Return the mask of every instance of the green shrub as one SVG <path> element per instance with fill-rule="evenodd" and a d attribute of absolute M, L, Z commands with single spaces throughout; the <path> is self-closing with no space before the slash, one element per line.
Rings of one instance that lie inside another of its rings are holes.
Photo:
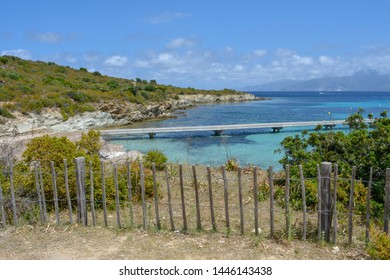
<path fill-rule="evenodd" d="M 67 96 L 73 100 L 77 102 L 86 102 L 90 101 L 90 97 L 86 94 L 81 92 L 69 91 L 71 92 L 67 92 L 66 95 Z"/>
<path fill-rule="evenodd" d="M 6 109 L 1 107 L 0 108 L 0 116 L 7 118 L 11 118 L 13 119 L 16 117 Z"/>
<path fill-rule="evenodd" d="M 235 158 L 229 158 L 225 164 L 225 167 L 227 171 L 237 171 L 239 166 L 239 163 L 237 159 Z"/>
<path fill-rule="evenodd" d="M 370 256 L 372 259 L 383 260 L 390 260 L 390 236 L 387 236 L 386 233 L 378 230 L 371 230 L 371 241 L 368 246 L 367 251 Z"/>
<path fill-rule="evenodd" d="M 152 163 L 154 163 L 157 170 L 162 170 L 164 169 L 164 165 L 167 161 L 168 159 L 164 153 L 156 149 L 152 149 L 154 150 L 149 150 L 144 159 L 145 159 L 145 167 L 150 168 L 152 167 Z"/>

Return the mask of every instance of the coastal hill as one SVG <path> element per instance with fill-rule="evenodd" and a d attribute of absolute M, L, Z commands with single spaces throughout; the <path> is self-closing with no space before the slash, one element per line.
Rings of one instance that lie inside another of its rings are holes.
<path fill-rule="evenodd" d="M 173 111 L 190 107 L 200 103 L 252 100 L 256 98 L 252 95 L 228 89 L 220 90 L 202 90 L 191 88 L 182 88 L 169 85 L 158 84 L 156 80 L 147 81 L 140 78 L 130 79 L 115 78 L 103 75 L 97 71 L 91 73 L 86 68 L 74 69 L 67 66 L 61 66 L 52 62 L 32 61 L 12 56 L 0 56 L 0 134 L 23 133 L 34 131 L 62 130 L 62 131 L 132 124 L 132 123 L 149 119 L 170 117 Z"/>
<path fill-rule="evenodd" d="M 251 91 L 390 91 L 390 74 L 380 74 L 376 71 L 372 70 L 364 70 L 356 72 L 353 76 L 332 77 L 328 77 L 306 80 L 307 81 L 297 80 L 286 80 L 263 84 L 261 85 L 244 87 L 244 90 Z"/>

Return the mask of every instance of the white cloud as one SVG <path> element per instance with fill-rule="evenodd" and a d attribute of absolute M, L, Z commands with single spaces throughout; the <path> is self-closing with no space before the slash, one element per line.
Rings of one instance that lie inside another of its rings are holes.
<path fill-rule="evenodd" d="M 189 47 L 193 46 L 194 42 L 192 40 L 181 38 L 176 38 L 168 43 L 167 46 L 169 48 L 178 48 Z"/>
<path fill-rule="evenodd" d="M 19 57 L 23 59 L 28 59 L 28 60 L 32 59 L 32 56 L 30 51 L 22 49 L 18 49 L 14 50 L 5 50 L 1 52 L 1 54 L 2 56 L 7 55 Z"/>
<path fill-rule="evenodd" d="M 266 55 L 267 54 L 267 50 L 261 49 L 257 49 L 253 51 L 253 55 L 256 57 L 262 57 Z"/>
<path fill-rule="evenodd" d="M 313 59 L 310 57 L 304 57 L 297 55 L 293 55 L 293 63 L 297 65 L 309 65 L 313 64 Z"/>
<path fill-rule="evenodd" d="M 336 62 L 336 60 L 328 56 L 325 56 L 323 55 L 319 57 L 319 61 L 322 65 L 326 65 L 330 66 L 335 64 Z"/>
<path fill-rule="evenodd" d="M 57 32 L 53 32 L 49 31 L 50 32 L 29 32 L 25 35 L 28 39 L 41 42 L 54 44 L 58 43 L 62 43 L 62 42 L 76 39 L 79 35 L 75 34 L 68 34 L 68 35 Z"/>
<path fill-rule="evenodd" d="M 108 57 L 104 62 L 105 65 L 110 66 L 120 67 L 125 65 L 126 64 L 128 60 L 127 57 L 123 56 L 115 55 L 114 56 Z"/>

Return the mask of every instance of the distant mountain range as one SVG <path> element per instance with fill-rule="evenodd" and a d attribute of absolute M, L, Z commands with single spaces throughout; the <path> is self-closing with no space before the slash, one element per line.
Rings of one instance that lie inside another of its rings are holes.
<path fill-rule="evenodd" d="M 249 91 L 390 91 L 390 74 L 380 74 L 376 71 L 372 70 L 362 70 L 351 76 L 333 77 L 327 77 L 308 80 L 285 80 L 253 86 L 247 86 L 242 90 Z"/>

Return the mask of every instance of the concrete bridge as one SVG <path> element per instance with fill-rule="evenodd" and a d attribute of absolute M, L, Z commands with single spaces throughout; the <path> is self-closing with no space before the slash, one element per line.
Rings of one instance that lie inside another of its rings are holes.
<path fill-rule="evenodd" d="M 306 127 L 322 125 L 326 130 L 334 128 L 337 125 L 345 124 L 345 120 L 334 120 L 332 121 L 316 121 L 294 122 L 266 123 L 245 124 L 225 125 L 197 126 L 175 127 L 147 128 L 122 129 L 104 130 L 101 131 L 102 136 L 119 135 L 125 135 L 148 134 L 151 139 L 153 139 L 157 133 L 166 133 L 189 132 L 196 132 L 213 131 L 216 136 L 221 135 L 224 131 L 235 130 L 239 130 L 262 129 L 269 128 L 273 130 L 273 132 L 280 132 L 281 129 L 288 127 Z"/>

